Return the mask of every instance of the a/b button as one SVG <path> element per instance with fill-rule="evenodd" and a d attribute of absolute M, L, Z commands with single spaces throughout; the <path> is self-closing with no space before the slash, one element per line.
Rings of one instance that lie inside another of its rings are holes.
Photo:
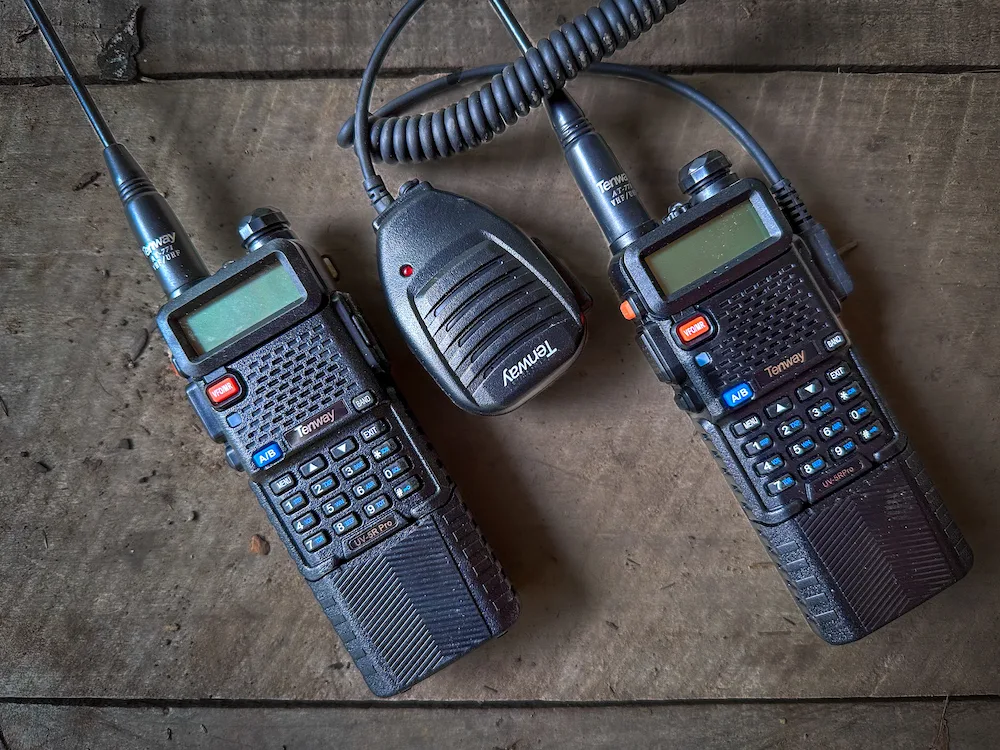
<path fill-rule="evenodd" d="M 754 393 L 751 387 L 748 383 L 741 383 L 722 393 L 722 401 L 730 408 L 734 408 L 753 398 Z"/>

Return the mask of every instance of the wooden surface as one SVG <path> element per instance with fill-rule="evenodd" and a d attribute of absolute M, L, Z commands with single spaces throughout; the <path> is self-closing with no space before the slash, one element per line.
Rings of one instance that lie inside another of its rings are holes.
<path fill-rule="evenodd" d="M 248 488 L 199 428 L 155 333 L 143 347 L 161 296 L 126 227 L 92 135 L 65 85 L 36 87 L 55 71 L 37 34 L 16 42 L 28 19 L 18 2 L 0 0 L 0 592 L 0 749 L 122 746 L 155 747 L 171 728 L 173 746 L 212 747 L 199 725 L 224 727 L 229 746 L 252 746 L 267 726 L 269 746 L 310 747 L 329 725 L 360 746 L 375 727 L 391 744 L 442 726 L 472 747 L 629 746 L 672 747 L 931 747 L 942 705 L 932 702 L 869 702 L 870 697 L 1000 695 L 997 468 L 1000 289 L 997 123 L 1000 118 L 1000 73 L 957 71 L 997 65 L 998 16 L 992 0 L 961 3 L 692 1 L 618 60 L 735 71 L 688 78 L 731 109 L 762 141 L 839 243 L 859 242 L 847 261 L 859 287 L 844 316 L 978 555 L 968 579 L 860 644 L 831 649 L 811 634 L 687 419 L 648 368 L 606 282 L 606 248 L 571 180 L 544 119 L 536 115 L 478 154 L 416 171 L 436 184 L 487 202 L 564 258 L 595 296 L 590 342 L 579 362 L 556 386 L 510 416 L 482 420 L 453 408 L 413 361 L 389 321 L 377 282 L 370 221 L 353 158 L 335 147 L 336 128 L 353 107 L 357 70 L 394 3 L 189 3 L 145 2 L 139 73 L 176 80 L 94 87 L 110 121 L 168 197 L 213 269 L 240 252 L 233 226 L 241 215 L 264 203 L 282 206 L 303 237 L 336 258 L 343 278 L 393 355 L 397 377 L 523 597 L 523 615 L 515 629 L 412 690 L 405 699 L 428 702 L 383 715 L 357 706 L 253 704 L 245 701 L 368 701 L 367 689 L 282 548 L 263 558 L 247 551 L 252 534 L 275 539 Z M 631 172 L 649 207 L 661 215 L 678 196 L 673 174 L 689 159 L 714 146 L 739 157 L 735 144 L 699 112 L 653 88 L 597 81 L 578 81 L 572 88 Z M 508 44 L 477 3 L 437 1 L 394 56 L 395 76 L 379 86 L 385 97 L 414 83 L 404 72 L 508 59 Z M 95 56 L 132 7 L 122 2 L 76 4 L 48 3 L 87 75 L 97 75 Z M 987 747 L 996 734 L 997 703 L 986 699 L 952 704 L 969 722 L 950 747 Z M 535 33 L 584 3 L 538 2 L 525 17 Z M 434 701 L 580 701 L 560 708 L 517 704 L 438 710 Z M 856 702 L 704 704 L 704 700 L 841 698 Z M 421 45 L 436 17 L 459 27 Z M 236 701 L 223 707 L 169 702 L 218 698 Z M 841 66 L 881 75 L 808 71 Z M 387 167 L 393 186 L 412 173 Z M 695 702 L 649 707 L 642 700 Z"/>
<path fill-rule="evenodd" d="M 783 703 L 615 706 L 365 707 L 293 706 L 216 707 L 162 704 L 140 707 L 113 705 L 61 706 L 0 705 L 0 724 L 9 750 L 89 750 L 108 747 L 117 750 L 216 750 L 223 748 L 293 750 L 334 747 L 340 750 L 497 750 L 604 750 L 611 748 L 678 750 L 816 749 L 837 750 L 995 750 L 1000 723 L 996 700 Z"/>
<path fill-rule="evenodd" d="M 924 695 L 1000 693 L 998 641 L 996 445 L 1000 413 L 994 369 L 980 365 L 995 356 L 1000 274 L 993 247 L 1000 215 L 990 195 L 999 157 L 990 145 L 1000 77 L 777 75 L 696 78 L 748 122 L 840 242 L 859 241 L 849 263 L 860 285 L 846 317 L 979 555 L 969 578 L 897 623 L 855 645 L 831 649 L 809 631 L 690 424 L 646 365 L 604 279 L 606 254 L 540 117 L 464 162 L 433 164 L 420 173 L 440 184 L 486 201 L 542 239 L 577 271 L 596 297 L 591 340 L 581 360 L 558 385 L 512 415 L 479 419 L 452 408 L 408 356 L 387 320 L 376 282 L 369 212 L 360 196 L 352 157 L 335 149 L 332 121 L 354 94 L 350 81 L 245 82 L 192 81 L 96 89 L 135 152 L 166 191 L 213 268 L 239 252 L 232 227 L 241 213 L 268 201 L 285 208 L 304 238 L 334 255 L 344 279 L 394 353 L 399 379 L 523 596 L 524 614 L 512 632 L 412 690 L 415 699 L 591 700 Z M 9 217 L 2 241 L 2 394 L 10 414 L 4 418 L 0 600 L 6 603 L 0 634 L 9 667 L 0 673 L 0 693 L 14 696 L 197 697 L 312 699 L 366 698 L 366 689 L 283 550 L 264 558 L 248 554 L 248 539 L 268 528 L 242 477 L 224 468 L 221 449 L 201 435 L 156 337 L 131 369 L 126 354 L 162 300 L 126 229 L 105 178 L 74 191 L 99 166 L 99 154 L 65 87 L 4 89 L 5 188 L 0 191 L 0 214 Z M 703 116 L 650 89 L 582 82 L 576 89 L 659 213 L 676 197 L 672 169 L 709 146 L 733 147 Z"/>
<path fill-rule="evenodd" d="M 832 3 L 807 0 L 688 0 L 687 4 L 614 60 L 649 65 L 727 70 L 744 68 L 907 69 L 923 70 L 1000 67 L 1000 19 L 995 0 L 943 4 L 934 0 L 841 0 Z M 240 72 L 253 73 L 320 74 L 364 69 L 375 41 L 401 3 L 382 0 L 244 0 L 236 4 L 204 0 L 144 0 L 143 49 L 138 58 L 140 73 L 149 76 L 184 76 Z M 389 69 L 439 69 L 509 61 L 514 48 L 484 0 L 434 0 L 422 8 L 386 62 Z M 82 3 L 71 0 L 49 0 L 48 6 L 71 52 L 80 55 L 81 69 L 88 75 L 98 75 L 94 51 L 128 16 L 135 0 Z M 53 75 L 57 72 L 42 44 L 15 44 L 18 34 L 32 25 L 19 0 L 0 0 L 0 79 Z M 541 37 L 597 2 L 583 0 L 515 0 L 511 4 L 532 36 Z"/>

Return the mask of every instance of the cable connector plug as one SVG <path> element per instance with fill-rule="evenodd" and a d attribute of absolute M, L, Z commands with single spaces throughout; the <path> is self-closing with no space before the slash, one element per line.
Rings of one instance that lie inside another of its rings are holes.
<path fill-rule="evenodd" d="M 800 236 L 810 251 L 830 287 L 839 300 L 843 300 L 853 292 L 854 284 L 825 227 L 814 219 L 795 189 L 788 180 L 784 179 L 772 185 L 772 192 L 785 217 L 796 235 Z"/>
<path fill-rule="evenodd" d="M 392 197 L 381 178 L 377 175 L 364 181 L 364 185 L 367 195 L 372 206 L 380 216 L 391 206 L 394 201 Z"/>

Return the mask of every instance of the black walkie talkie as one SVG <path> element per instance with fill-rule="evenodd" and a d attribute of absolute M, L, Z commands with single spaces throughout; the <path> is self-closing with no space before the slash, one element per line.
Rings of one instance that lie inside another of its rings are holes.
<path fill-rule="evenodd" d="M 972 565 L 972 553 L 838 318 L 840 303 L 854 286 L 828 235 L 752 138 L 716 104 L 708 107 L 758 158 L 773 184 L 771 189 L 757 179 L 738 179 L 724 154 L 714 150 L 694 160 L 680 171 L 680 187 L 689 200 L 675 206 L 661 224 L 651 220 L 621 165 L 572 100 L 558 95 L 549 104 L 551 118 L 575 177 L 611 247 L 610 278 L 621 299 L 621 313 L 638 327 L 638 342 L 661 381 L 674 385 L 677 405 L 691 413 L 719 465 L 811 626 L 824 640 L 838 645 L 864 637 L 962 578 Z M 654 73 L 643 78 L 662 83 Z"/>
<path fill-rule="evenodd" d="M 277 209 L 260 209 L 241 221 L 240 232 L 247 254 L 210 276 L 176 217 L 126 149 L 115 140 L 37 1 L 25 2 L 105 146 L 105 157 L 133 231 L 170 300 L 156 318 L 177 370 L 188 380 L 187 395 L 211 438 L 226 445 L 226 459 L 233 468 L 246 470 L 262 507 L 374 693 L 381 696 L 397 694 L 509 628 L 518 617 L 519 605 L 510 583 L 459 496 L 453 482 L 397 392 L 381 350 L 349 296 L 337 291 Z"/>

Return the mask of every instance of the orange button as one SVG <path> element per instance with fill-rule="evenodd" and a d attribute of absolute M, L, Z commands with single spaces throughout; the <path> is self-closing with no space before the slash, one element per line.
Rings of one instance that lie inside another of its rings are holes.
<path fill-rule="evenodd" d="M 684 322 L 678 325 L 676 329 L 678 338 L 685 344 L 689 344 L 702 337 L 708 335 L 711 331 L 711 326 L 707 319 L 704 315 L 699 315 Z"/>
<path fill-rule="evenodd" d="M 620 311 L 625 320 L 633 320 L 637 317 L 635 312 L 628 300 L 625 301 L 620 304 Z"/>
<path fill-rule="evenodd" d="M 206 390 L 207 395 L 212 404 L 217 405 L 221 404 L 234 398 L 240 394 L 240 387 L 238 381 L 232 376 L 227 376 L 209 385 Z"/>

